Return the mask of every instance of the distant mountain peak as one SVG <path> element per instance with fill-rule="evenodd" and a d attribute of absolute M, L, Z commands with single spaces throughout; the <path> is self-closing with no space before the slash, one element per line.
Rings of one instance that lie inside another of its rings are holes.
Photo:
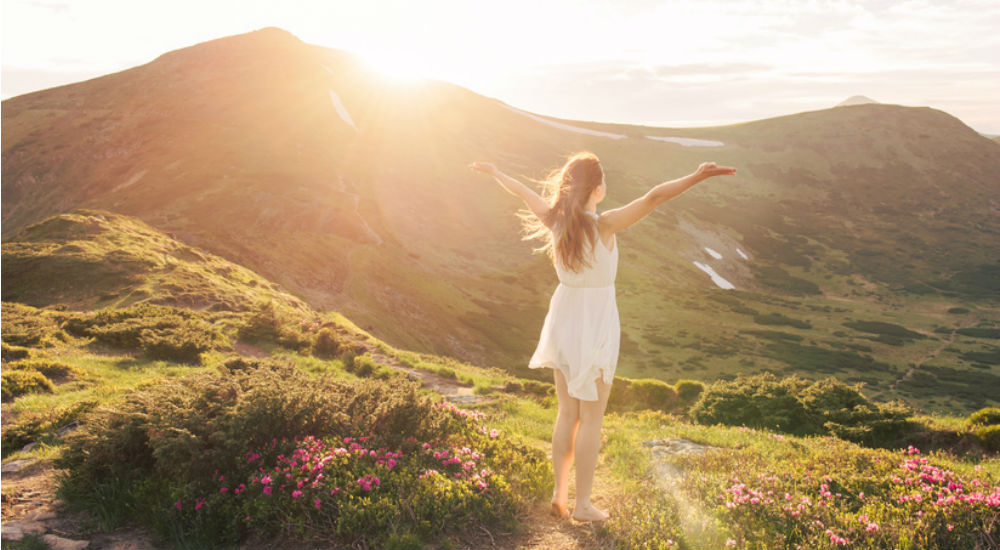
<path fill-rule="evenodd" d="M 865 96 L 861 95 L 856 95 L 848 98 L 836 105 L 837 106 L 863 105 L 864 104 L 879 104 L 879 102 Z"/>

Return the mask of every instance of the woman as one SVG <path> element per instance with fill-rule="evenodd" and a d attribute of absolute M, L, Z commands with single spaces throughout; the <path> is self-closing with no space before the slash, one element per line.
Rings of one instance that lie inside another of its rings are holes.
<path fill-rule="evenodd" d="M 552 441 L 552 457 L 555 483 L 551 513 L 561 518 L 568 517 L 568 474 L 575 455 L 576 467 L 576 502 L 572 517 L 579 521 L 602 521 L 607 519 L 607 513 L 594 507 L 590 499 L 601 438 L 602 421 L 618 359 L 620 328 L 614 288 L 618 256 L 615 235 L 650 214 L 656 207 L 709 177 L 735 174 L 735 168 L 717 166 L 714 162 L 702 163 L 694 173 L 679 179 L 661 183 L 627 205 L 597 214 L 596 207 L 606 196 L 606 185 L 599 159 L 593 153 L 583 152 L 571 156 L 561 169 L 554 171 L 544 184 L 544 198 L 520 182 L 504 174 L 491 163 L 474 162 L 470 168 L 492 176 L 508 191 L 524 200 L 530 212 L 519 212 L 530 238 L 542 238 L 546 244 L 538 250 L 547 252 L 553 261 L 560 283 L 553 294 L 538 345 L 529 363 L 530 368 L 553 368 L 558 400 L 558 413 Z"/>

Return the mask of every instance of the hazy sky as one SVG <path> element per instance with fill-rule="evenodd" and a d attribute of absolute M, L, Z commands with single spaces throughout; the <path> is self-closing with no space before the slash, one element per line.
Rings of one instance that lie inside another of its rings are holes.
<path fill-rule="evenodd" d="M 950 112 L 980 132 L 1000 135 L 1000 3 L 996 0 L 875 1 L 737 0 L 506 0 L 498 3 L 467 0 L 286 0 L 282 1 L 228 0 L 2 0 L 1 86 L 3 98 L 141 65 L 168 51 L 204 41 L 269 26 L 283 27 L 304 41 L 359 53 L 389 73 L 418 74 L 447 80 L 529 111 L 563 118 L 671 126 L 688 126 L 738 122 L 830 107 L 851 95 L 865 95 L 883 103 L 927 105 Z"/>

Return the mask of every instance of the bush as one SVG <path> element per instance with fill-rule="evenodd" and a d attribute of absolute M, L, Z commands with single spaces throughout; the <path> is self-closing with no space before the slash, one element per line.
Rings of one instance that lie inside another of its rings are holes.
<path fill-rule="evenodd" d="M 337 356 L 341 351 L 341 340 L 339 335 L 331 328 L 326 327 L 319 330 L 313 343 L 313 354 L 320 357 L 327 358 L 332 358 Z"/>
<path fill-rule="evenodd" d="M 8 345 L 30 347 L 43 347 L 51 345 L 56 341 L 62 341 L 66 340 L 66 335 L 44 310 L 13 302 L 2 302 L 2 311 L 0 311 L 4 322 L 0 326 L 3 342 Z"/>
<path fill-rule="evenodd" d="M 973 427 L 990 426 L 1000 424 L 1000 408 L 994 407 L 987 407 L 974 412 L 969 416 L 966 422 L 968 426 Z"/>
<path fill-rule="evenodd" d="M 0 357 L 5 362 L 15 361 L 26 358 L 31 354 L 29 348 L 9 345 L 5 342 L 0 342 L 0 349 L 2 349 L 2 354 Z"/>
<path fill-rule="evenodd" d="M 30 360 L 24 360 L 9 364 L 7 368 L 11 370 L 36 371 L 52 381 L 74 377 L 82 376 L 83 372 L 75 366 L 47 359 L 34 359 Z"/>
<path fill-rule="evenodd" d="M 722 424 L 774 430 L 801 435 L 831 435 L 858 443 L 887 445 L 897 442 L 910 426 L 908 418 L 913 412 L 901 402 L 878 404 L 869 402 L 857 386 L 850 386 L 834 378 L 830 378 L 812 383 L 793 377 L 780 380 L 769 373 L 748 377 L 738 377 L 731 381 L 719 381 L 710 385 L 689 413 L 701 424 Z"/>
<path fill-rule="evenodd" d="M 179 326 L 156 331 L 150 330 L 144 330 L 140 336 L 140 343 L 144 353 L 151 358 L 187 363 L 200 363 L 200 354 L 218 346 L 218 335 L 194 324 L 185 324 Z"/>
<path fill-rule="evenodd" d="M 257 303 L 238 332 L 238 338 L 254 341 L 270 341 L 287 348 L 295 350 L 303 350 L 308 348 L 313 344 L 313 339 L 306 331 L 314 326 L 296 319 L 291 312 L 279 308 L 271 301 L 262 301 Z"/>
<path fill-rule="evenodd" d="M 799 398 L 816 425 L 822 426 L 826 432 L 839 438 L 865 444 L 887 443 L 901 438 L 905 429 L 909 426 L 907 420 L 912 413 L 910 409 L 901 403 L 878 404 L 870 403 L 860 390 L 859 386 L 850 386 L 834 378 L 818 381 L 801 391 Z"/>
<path fill-rule="evenodd" d="M 59 492 L 73 507 L 89 509 L 113 508 L 121 519 L 149 522 L 164 537 L 189 546 L 237 545 L 251 533 L 305 546 L 381 546 L 392 533 L 411 533 L 423 539 L 469 525 L 499 524 L 511 528 L 517 508 L 527 500 L 543 497 L 548 465 L 543 453 L 523 446 L 484 426 L 485 415 L 434 402 L 419 393 L 416 382 L 363 380 L 346 384 L 327 377 L 313 378 L 287 363 L 228 361 L 219 371 L 194 373 L 179 379 L 166 379 L 131 394 L 118 408 L 96 411 L 85 419 L 85 426 L 67 438 L 67 448 L 56 464 L 68 470 Z M 274 476 L 275 467 L 288 475 Z"/>
<path fill-rule="evenodd" d="M 201 352 L 228 346 L 227 340 L 216 327 L 194 312 L 178 308 L 142 302 L 122 309 L 105 309 L 89 314 L 77 314 L 69 317 L 64 324 L 65 330 L 77 336 L 92 337 L 103 344 L 120 348 L 139 348 L 150 358 L 198 364 Z"/>
<path fill-rule="evenodd" d="M 788 317 L 780 313 L 774 312 L 772 313 L 756 314 L 752 316 L 755 323 L 765 325 L 785 325 L 795 327 L 793 328 L 807 329 L 811 328 L 811 323 L 804 321 Z"/>
<path fill-rule="evenodd" d="M 9 424 L 4 426 L 2 438 L 2 451 L 4 457 L 13 452 L 32 442 L 54 437 L 58 429 L 73 421 L 78 419 L 85 413 L 97 406 L 97 401 L 81 401 L 70 406 L 54 409 L 48 409 L 40 412 L 28 411 L 21 411 L 17 418 Z"/>
<path fill-rule="evenodd" d="M 5 369 L 0 376 L 2 379 L 2 400 L 7 401 L 26 394 L 33 393 L 40 393 L 44 392 L 51 393 L 55 390 L 51 381 L 39 372 L 32 370 Z"/>
<path fill-rule="evenodd" d="M 798 434 L 816 433 L 817 428 L 810 418 L 805 408 L 797 396 L 809 383 L 796 377 L 779 380 L 772 374 L 767 373 L 748 377 L 741 376 L 731 381 L 717 381 L 707 387 L 689 413 L 698 422 L 704 424 L 723 424 L 777 430 Z"/>
<path fill-rule="evenodd" d="M 646 409 L 664 411 L 672 410 L 677 404 L 677 393 L 672 386 L 662 381 L 653 379 L 643 379 L 635 380 L 616 377 L 609 398 L 607 409 L 612 412 L 626 412 Z"/>
<path fill-rule="evenodd" d="M 1000 452 L 1000 425 L 989 425 L 980 428 L 975 431 L 977 437 L 985 448 L 994 452 Z"/>
<path fill-rule="evenodd" d="M 699 397 L 705 388 L 704 384 L 698 381 L 681 379 L 674 386 L 678 396 L 682 402 L 689 404 L 693 403 Z"/>

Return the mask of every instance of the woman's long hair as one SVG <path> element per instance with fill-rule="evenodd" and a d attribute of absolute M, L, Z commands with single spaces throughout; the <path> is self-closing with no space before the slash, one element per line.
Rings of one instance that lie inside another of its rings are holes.
<path fill-rule="evenodd" d="M 596 221 L 586 212 L 586 205 L 592 193 L 603 182 L 603 171 L 597 156 L 589 152 L 580 152 L 571 156 L 561 168 L 555 170 L 542 182 L 543 188 L 542 197 L 551 207 L 544 219 L 540 219 L 527 209 L 519 211 L 526 240 L 538 238 L 544 241 L 544 245 L 534 251 L 546 253 L 554 262 L 558 262 L 568 270 L 577 271 L 590 265 L 587 252 L 593 248 L 598 237 Z"/>

